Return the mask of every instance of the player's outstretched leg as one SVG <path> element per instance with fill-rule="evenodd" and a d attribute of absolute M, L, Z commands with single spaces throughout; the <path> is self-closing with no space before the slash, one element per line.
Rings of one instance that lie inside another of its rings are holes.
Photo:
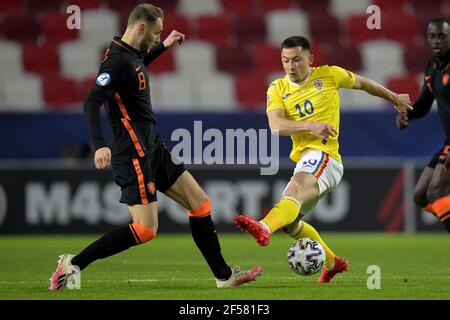
<path fill-rule="evenodd" d="M 256 220 L 250 216 L 246 215 L 238 215 L 234 217 L 234 222 L 239 230 L 249 232 L 260 246 L 267 246 L 269 243 L 271 234 L 281 228 L 293 222 L 299 214 L 301 206 L 299 202 L 294 197 L 284 196 L 280 202 L 274 206 L 272 210 L 267 214 L 265 218 L 260 221 Z"/>
<path fill-rule="evenodd" d="M 125 227 L 117 229 L 105 235 L 92 243 L 77 255 L 67 254 L 60 255 L 57 268 L 50 279 L 50 285 L 49 289 L 52 291 L 58 291 L 63 290 L 66 286 L 69 275 L 68 270 L 75 270 L 70 268 L 72 266 L 76 266 L 80 272 L 94 261 L 108 257 L 132 247 L 149 241 L 155 237 L 155 232 L 152 231 L 143 226 L 135 223 Z"/>
<path fill-rule="evenodd" d="M 216 284 L 218 288 L 236 287 L 255 280 L 262 272 L 262 268 L 258 266 L 248 271 L 244 271 L 239 267 L 230 268 L 224 259 L 221 253 L 221 249 L 218 237 L 211 215 L 212 210 L 210 200 L 189 172 L 185 171 L 168 190 L 164 191 L 165 194 L 185 207 L 188 211 L 189 221 L 191 229 L 191 233 L 195 243 L 199 249 L 210 268 L 216 280 Z"/>
<path fill-rule="evenodd" d="M 211 208 L 209 198 L 203 204 L 196 209 L 189 210 L 189 220 L 193 239 L 209 266 L 215 276 L 217 288 L 222 288 L 237 287 L 249 282 L 253 281 L 262 273 L 262 269 L 259 265 L 248 271 L 242 270 L 239 266 L 230 268 L 225 261 L 221 253 L 221 249 L 217 234 L 215 230 L 214 224 L 211 218 Z M 207 212 L 206 216 L 203 215 Z"/>

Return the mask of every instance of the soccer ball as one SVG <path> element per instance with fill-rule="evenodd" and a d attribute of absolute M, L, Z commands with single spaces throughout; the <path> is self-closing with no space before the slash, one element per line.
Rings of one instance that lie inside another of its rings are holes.
<path fill-rule="evenodd" d="M 295 272 L 300 275 L 311 275 L 316 273 L 321 270 L 324 264 L 326 259 L 326 255 L 324 250 L 320 243 L 312 239 L 308 238 L 301 238 L 291 245 L 288 251 L 287 257 L 290 268 Z"/>

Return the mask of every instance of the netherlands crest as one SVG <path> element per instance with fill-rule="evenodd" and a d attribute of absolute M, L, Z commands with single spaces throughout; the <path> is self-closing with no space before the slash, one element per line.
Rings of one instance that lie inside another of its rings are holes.
<path fill-rule="evenodd" d="M 147 185 L 148 190 L 151 194 L 155 194 L 156 190 L 155 185 L 153 182 L 148 182 Z"/>
<path fill-rule="evenodd" d="M 324 85 L 323 84 L 323 80 L 321 79 L 315 79 L 317 80 L 313 80 L 313 84 L 314 88 L 318 91 L 321 91 L 322 90 Z"/>

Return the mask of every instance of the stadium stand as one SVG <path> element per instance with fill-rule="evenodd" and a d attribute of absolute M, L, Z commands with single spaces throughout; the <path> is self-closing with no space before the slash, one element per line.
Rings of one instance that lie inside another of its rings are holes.
<path fill-rule="evenodd" d="M 268 36 L 268 41 L 274 45 L 278 46 L 283 40 L 292 35 L 293 30 L 301 30 L 302 35 L 310 39 L 309 29 L 308 18 L 306 14 L 299 10 L 290 9 L 288 10 L 280 10 L 268 12 L 266 16 L 266 20 Z"/>
<path fill-rule="evenodd" d="M 403 89 L 414 97 L 418 94 L 420 81 L 429 52 L 424 38 L 428 21 L 435 16 L 449 16 L 450 0 L 401 0 L 397 1 L 381 0 L 284 0 L 280 1 L 264 0 L 155 0 L 151 2 L 165 9 L 164 38 L 174 28 L 187 34 L 187 40 L 184 45 L 169 51 L 149 68 L 154 86 L 152 96 L 155 107 L 159 102 L 166 110 L 195 109 L 213 109 L 232 110 L 236 108 L 258 110 L 265 104 L 265 93 L 267 84 L 282 73 L 279 51 L 280 42 L 287 36 L 301 34 L 310 37 L 316 64 L 335 64 L 374 78 L 391 87 Z M 45 0 L 41 1 L 21 0 L 0 0 L 0 110 L 48 109 L 53 110 L 79 110 L 87 92 L 92 84 L 104 51 L 113 36 L 121 34 L 126 26 L 129 10 L 142 0 L 121 1 L 117 0 Z M 379 107 L 382 101 L 358 97 L 357 93 L 344 93 L 342 100 L 344 109 Z M 82 30 L 69 30 L 66 26 L 68 5 L 79 5 L 82 11 Z M 373 4 L 379 6 L 383 13 L 381 30 L 367 30 L 367 7 Z M 14 96 L 14 92 L 20 84 L 27 94 Z M 192 80 L 202 88 L 195 88 L 193 84 L 184 82 Z M 208 89 L 215 93 L 208 96 Z M 6 79 L 15 79 L 10 84 Z"/>

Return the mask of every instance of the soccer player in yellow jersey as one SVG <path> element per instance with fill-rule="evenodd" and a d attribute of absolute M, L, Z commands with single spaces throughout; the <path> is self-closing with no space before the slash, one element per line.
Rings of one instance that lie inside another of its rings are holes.
<path fill-rule="evenodd" d="M 326 253 L 326 263 L 317 282 L 330 282 L 335 274 L 345 271 L 349 268 L 349 262 L 335 255 L 312 226 L 301 220 L 303 216 L 312 210 L 320 198 L 335 188 L 341 180 L 343 173 L 343 167 L 338 144 L 340 102 L 338 89 L 342 88 L 363 90 L 372 95 L 380 97 L 392 103 L 398 112 L 405 112 L 412 109 L 408 94 L 396 94 L 374 81 L 355 74 L 340 67 L 325 65 L 311 68 L 313 60 L 308 39 L 300 36 L 292 36 L 281 43 L 281 59 L 286 76 L 272 82 L 267 91 L 267 115 L 272 133 L 291 137 L 293 146 L 290 158 L 297 163 L 292 177 L 285 189 L 280 200 L 260 222 L 248 215 L 239 215 L 235 217 L 235 223 L 241 231 L 246 231 L 253 235 L 259 245 L 264 246 L 269 244 L 270 235 L 280 229 L 296 240 L 305 237 L 311 238 L 321 243 Z"/>

